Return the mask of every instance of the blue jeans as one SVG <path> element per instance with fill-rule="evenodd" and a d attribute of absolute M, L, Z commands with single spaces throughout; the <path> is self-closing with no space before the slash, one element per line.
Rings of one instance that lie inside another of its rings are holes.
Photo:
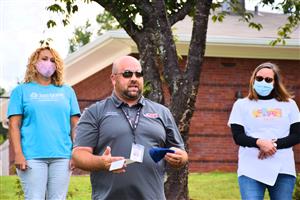
<path fill-rule="evenodd" d="M 69 168 L 69 159 L 35 159 L 31 160 L 26 160 L 29 168 L 25 171 L 17 170 L 17 173 L 21 180 L 22 186 L 24 192 L 25 200 L 45 200 L 45 196 L 47 200 L 62 200 L 66 199 L 71 172 Z"/>
<path fill-rule="evenodd" d="M 264 198 L 264 194 L 266 189 L 268 189 L 269 195 L 271 200 L 292 200 L 292 196 L 295 184 L 296 178 L 293 176 L 285 174 L 279 174 L 277 178 L 274 186 L 270 186 L 250 178 L 246 176 L 241 176 L 238 178 L 241 196 L 243 200 L 263 200 Z"/>

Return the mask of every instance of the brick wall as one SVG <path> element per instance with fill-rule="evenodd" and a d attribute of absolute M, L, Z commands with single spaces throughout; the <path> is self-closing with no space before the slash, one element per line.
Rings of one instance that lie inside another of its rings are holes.
<path fill-rule="evenodd" d="M 255 59 L 221 58 L 206 57 L 204 62 L 200 79 L 200 85 L 194 115 L 191 122 L 189 142 L 189 146 L 190 170 L 202 172 L 207 171 L 235 171 L 237 167 L 237 152 L 238 148 L 233 141 L 230 130 L 227 126 L 227 122 L 231 108 L 235 100 L 236 92 L 240 90 L 245 97 L 248 91 L 248 84 L 251 73 L 258 64 L 270 60 Z M 82 109 L 90 104 L 96 99 L 102 99 L 111 94 L 112 86 L 109 78 L 111 71 L 111 65 L 83 81 L 75 85 L 74 87 Z M 280 66 L 285 85 L 294 92 L 298 106 L 300 106 L 300 66 L 298 61 L 271 60 Z M 295 156 L 298 170 L 300 170 L 300 144 L 295 149 Z"/>
<path fill-rule="evenodd" d="M 112 85 L 110 80 L 110 76 L 112 68 L 113 67 L 109 66 L 80 82 L 73 86 L 74 89 L 76 93 L 80 106 L 81 110 L 97 100 L 100 100 L 112 94 Z"/>

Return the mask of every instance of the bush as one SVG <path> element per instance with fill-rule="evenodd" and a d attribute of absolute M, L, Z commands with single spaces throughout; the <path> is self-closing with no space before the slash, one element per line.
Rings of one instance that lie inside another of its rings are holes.
<path fill-rule="evenodd" d="M 296 182 L 294 191 L 293 195 L 293 199 L 296 200 L 300 200 L 300 174 L 298 174 L 296 178 Z"/>
<path fill-rule="evenodd" d="M 0 134 L 0 145 L 4 143 L 7 138 L 6 135 L 2 134 Z"/>

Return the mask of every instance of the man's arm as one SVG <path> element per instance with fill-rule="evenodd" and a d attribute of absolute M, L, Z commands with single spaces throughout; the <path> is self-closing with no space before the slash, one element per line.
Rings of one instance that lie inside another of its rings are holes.
<path fill-rule="evenodd" d="M 111 148 L 107 147 L 102 156 L 95 155 L 94 156 L 92 147 L 79 147 L 81 146 L 73 148 L 72 156 L 75 166 L 78 168 L 89 171 L 97 171 L 101 170 L 105 171 L 109 171 L 109 170 L 111 163 L 115 161 L 125 159 L 122 157 L 112 157 L 111 154 Z M 125 172 L 124 168 L 120 169 L 112 172 L 117 173 Z"/>

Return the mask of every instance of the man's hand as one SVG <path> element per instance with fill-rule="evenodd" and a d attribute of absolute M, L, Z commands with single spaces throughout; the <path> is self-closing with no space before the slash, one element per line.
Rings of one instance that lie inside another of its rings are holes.
<path fill-rule="evenodd" d="M 167 153 L 164 158 L 172 167 L 179 168 L 185 165 L 188 160 L 188 156 L 186 152 L 186 151 L 183 150 L 178 148 L 173 147 L 169 148 L 175 151 L 175 153 Z"/>
<path fill-rule="evenodd" d="M 117 157 L 111 156 L 111 148 L 107 146 L 104 152 L 101 156 L 99 155 L 94 155 L 93 152 L 93 148 L 89 147 L 76 146 L 73 150 L 72 154 L 72 158 L 73 162 L 77 168 L 88 171 L 98 171 L 100 170 L 109 171 L 109 170 L 111 163 L 115 161 L 124 159 L 124 157 Z M 125 172 L 125 169 L 126 165 L 123 166 L 125 167 L 119 170 L 115 170 L 112 172 L 117 173 Z"/>
<path fill-rule="evenodd" d="M 111 148 L 108 146 L 107 146 L 102 156 L 101 155 L 102 162 L 103 160 L 103 165 L 105 170 L 109 171 L 110 167 L 112 162 L 124 159 L 123 157 L 115 157 L 111 156 Z M 121 173 L 125 172 L 126 165 L 125 163 L 122 169 L 113 170 L 112 172 L 115 173 Z"/>

